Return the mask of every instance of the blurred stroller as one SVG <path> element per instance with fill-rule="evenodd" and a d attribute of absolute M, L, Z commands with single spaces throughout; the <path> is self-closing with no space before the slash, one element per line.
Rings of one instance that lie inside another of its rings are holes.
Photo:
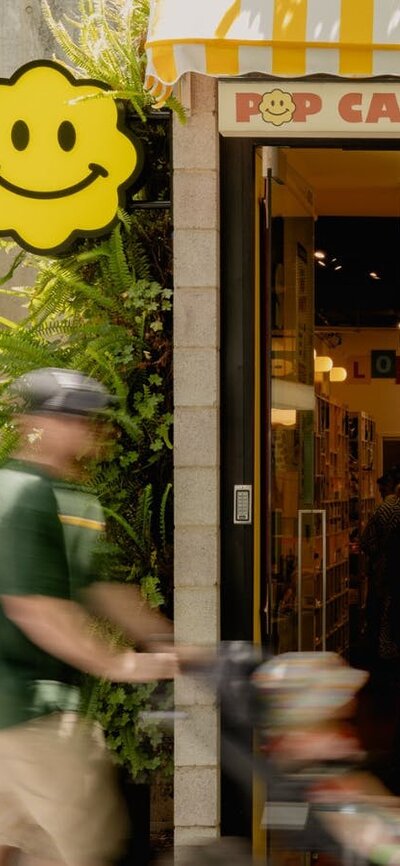
<path fill-rule="evenodd" d="M 368 674 L 350 667 L 335 653 L 291 653 L 263 659 L 253 646 L 238 642 L 222 646 L 215 661 L 197 668 L 195 675 L 205 677 L 216 692 L 225 721 L 223 737 L 224 771 L 237 781 L 242 781 L 250 771 L 266 783 L 267 798 L 262 822 L 272 832 L 274 849 L 328 853 L 337 861 L 400 865 L 400 799 L 392 796 L 368 769 L 367 757 L 360 747 L 353 721 L 354 699 L 368 679 Z M 221 838 L 215 842 L 187 848 L 184 858 L 185 866 L 250 866 L 252 858 L 249 846 L 240 839 Z M 257 729 L 260 746 L 258 754 L 247 753 L 243 746 L 243 729 Z"/>

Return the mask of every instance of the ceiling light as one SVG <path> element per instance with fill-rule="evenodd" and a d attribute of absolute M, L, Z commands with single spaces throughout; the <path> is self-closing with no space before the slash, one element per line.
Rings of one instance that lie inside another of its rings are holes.
<path fill-rule="evenodd" d="M 379 280 L 381 279 L 376 272 L 370 272 L 370 277 L 375 280 Z"/>
<path fill-rule="evenodd" d="M 323 373 L 331 371 L 333 367 L 333 360 L 328 356 L 317 356 L 314 362 L 314 368 L 316 373 Z"/>
<path fill-rule="evenodd" d="M 334 367 L 330 371 L 329 376 L 330 382 L 344 382 L 347 378 L 347 370 L 343 367 Z"/>
<path fill-rule="evenodd" d="M 320 250 L 318 250 L 314 252 L 314 256 L 317 260 L 321 260 L 326 258 L 326 253 Z"/>
<path fill-rule="evenodd" d="M 318 260 L 318 265 L 320 265 L 320 266 L 325 268 L 326 267 L 326 263 L 324 261 Z"/>
<path fill-rule="evenodd" d="M 335 266 L 334 270 L 336 271 L 340 271 L 341 270 L 343 266 L 342 265 L 339 265 Z"/>

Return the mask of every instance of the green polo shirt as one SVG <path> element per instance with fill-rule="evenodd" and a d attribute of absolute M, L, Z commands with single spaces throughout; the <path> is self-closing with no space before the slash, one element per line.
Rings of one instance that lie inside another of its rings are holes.
<path fill-rule="evenodd" d="M 102 513 L 98 501 L 91 495 L 51 479 L 39 465 L 10 460 L 0 471 L 0 595 L 41 595 L 63 599 L 74 599 L 82 588 L 93 580 L 92 565 L 94 549 L 103 525 Z M 0 603 L 0 729 L 31 719 L 58 708 L 51 693 L 51 683 L 72 684 L 76 675 L 73 670 L 32 643 L 16 625 L 7 618 Z M 61 692 L 68 696 L 70 690 L 61 688 Z"/>

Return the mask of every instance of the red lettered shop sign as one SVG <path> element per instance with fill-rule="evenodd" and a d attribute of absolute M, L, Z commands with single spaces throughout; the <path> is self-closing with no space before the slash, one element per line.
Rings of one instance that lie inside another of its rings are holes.
<path fill-rule="evenodd" d="M 240 81 L 219 82 L 219 131 L 226 136 L 303 137 L 392 137 L 400 134 L 400 83 L 364 83 L 355 81 L 343 83 L 317 83 L 310 81 Z"/>

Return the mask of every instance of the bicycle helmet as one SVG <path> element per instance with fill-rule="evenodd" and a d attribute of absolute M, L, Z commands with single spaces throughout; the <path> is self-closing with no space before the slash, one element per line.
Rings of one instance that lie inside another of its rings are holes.
<path fill-rule="evenodd" d="M 43 414 L 58 413 L 85 416 L 93 416 L 103 412 L 115 404 L 118 400 L 110 394 L 100 382 L 78 371 L 52 367 L 48 367 L 31 371 L 14 381 L 10 388 L 11 397 L 16 400 L 18 411 L 28 414 Z"/>

